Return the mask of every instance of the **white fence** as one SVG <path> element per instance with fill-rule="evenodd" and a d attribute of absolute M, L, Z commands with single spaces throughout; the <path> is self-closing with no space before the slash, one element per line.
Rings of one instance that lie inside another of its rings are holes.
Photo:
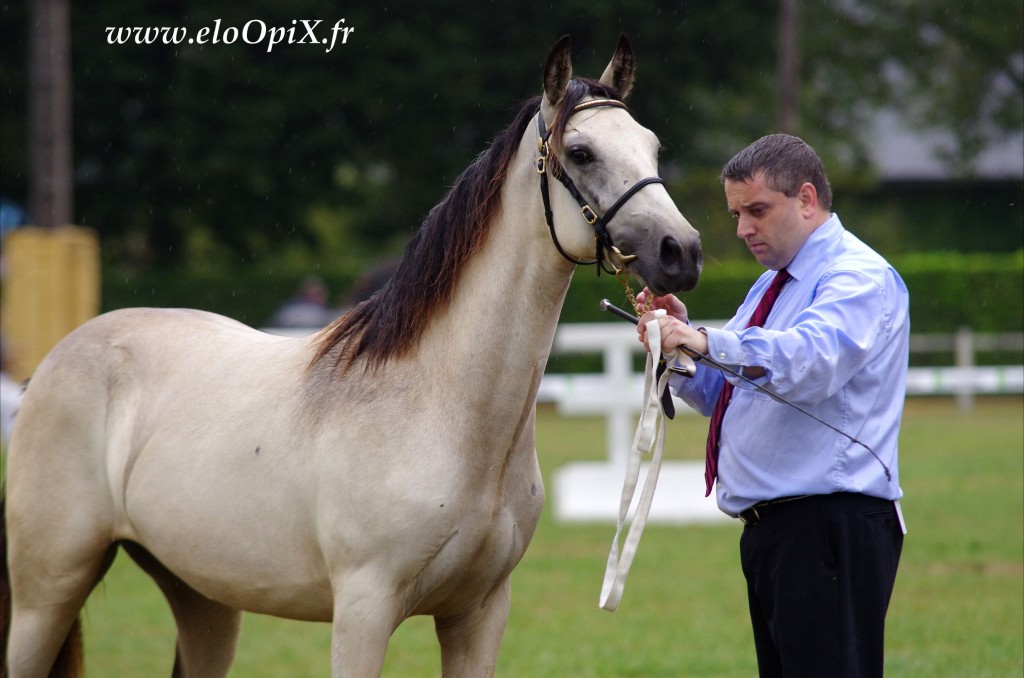
<path fill-rule="evenodd" d="M 539 395 L 541 401 L 554 402 L 568 414 L 589 414 L 602 413 L 623 403 L 640 403 L 643 376 L 633 371 L 633 356 L 644 352 L 633 327 L 625 323 L 576 323 L 559 326 L 551 354 L 600 354 L 603 358 L 603 372 L 594 374 L 545 374 Z M 910 353 L 950 353 L 953 357 L 953 365 L 934 367 L 911 367 L 908 373 L 907 396 L 938 395 L 955 395 L 961 409 L 970 409 L 975 395 L 1024 393 L 1024 365 L 977 366 L 976 355 L 980 352 L 1024 352 L 1024 333 L 974 333 L 968 328 L 961 328 L 956 334 L 913 334 L 910 339 Z M 725 321 L 706 321 L 702 326 L 721 327 Z"/>
<path fill-rule="evenodd" d="M 556 471 L 553 497 L 556 517 L 561 520 L 614 520 L 618 510 L 619 492 L 637 415 L 643 398 L 643 374 L 633 371 L 634 355 L 644 351 L 631 324 L 622 323 L 562 324 L 556 333 L 552 354 L 602 354 L 603 372 L 596 374 L 545 374 L 537 399 L 556 404 L 559 412 L 568 415 L 602 415 L 606 423 L 607 461 L 570 464 Z M 975 394 L 1024 394 L 1024 365 L 977 366 L 975 358 L 978 351 L 1024 351 L 1024 333 L 976 334 L 965 328 L 953 335 L 912 335 L 910 346 L 911 353 L 950 353 L 955 357 L 953 366 L 910 368 L 907 383 L 908 396 L 933 395 L 955 395 L 961 409 L 972 408 Z M 705 522 L 724 518 L 710 498 L 703 498 L 703 462 L 665 462 L 649 520 L 665 522 Z M 675 405 L 680 417 L 693 411 L 676 398 Z M 710 327 L 722 326 L 723 320 L 702 323 Z"/>
<path fill-rule="evenodd" d="M 960 408 L 967 411 L 973 406 L 975 394 L 1024 393 L 1024 365 L 977 366 L 975 357 L 978 352 L 1015 351 L 1019 353 L 1024 351 L 1024 333 L 975 333 L 966 327 L 961 327 L 956 334 L 932 334 L 910 335 L 910 353 L 953 353 L 955 363 L 951 366 L 928 368 L 911 368 L 908 374 L 907 387 L 908 395 L 955 395 Z"/>

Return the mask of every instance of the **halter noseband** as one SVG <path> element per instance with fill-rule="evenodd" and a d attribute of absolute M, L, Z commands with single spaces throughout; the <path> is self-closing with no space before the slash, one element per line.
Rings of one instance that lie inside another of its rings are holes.
<path fill-rule="evenodd" d="M 619 271 L 609 257 L 613 253 L 623 268 L 635 259 L 637 255 L 625 255 L 615 246 L 607 229 L 607 225 L 622 206 L 641 189 L 650 184 L 665 184 L 661 177 L 649 177 L 642 179 L 629 188 L 607 211 L 603 216 L 599 216 L 583 196 L 570 177 L 561 168 L 550 173 L 561 182 L 580 206 L 584 219 L 593 226 L 595 237 L 595 259 L 591 261 L 578 260 L 568 255 L 561 246 L 555 232 L 547 179 L 550 157 L 549 134 L 541 113 L 539 110 L 537 116 L 539 158 L 536 167 L 539 176 L 546 220 L 553 243 L 560 254 L 571 263 L 585 265 L 598 264 L 598 276 L 602 269 L 613 275 Z M 629 110 L 623 102 L 612 99 L 595 99 L 582 102 L 573 107 L 569 113 L 570 117 L 579 111 L 599 107 L 614 107 Z M 609 270 L 606 265 L 606 261 L 611 264 L 614 270 Z"/>

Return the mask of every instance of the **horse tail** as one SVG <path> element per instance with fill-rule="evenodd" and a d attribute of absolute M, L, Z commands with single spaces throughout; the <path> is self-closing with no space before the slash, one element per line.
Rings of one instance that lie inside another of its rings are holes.
<path fill-rule="evenodd" d="M 8 563 L 6 525 L 6 504 L 4 490 L 0 487 L 0 655 L 3 659 L 0 665 L 0 678 L 7 678 L 6 659 L 8 655 L 8 640 L 11 612 L 11 593 Z M 76 678 L 84 674 L 84 657 L 80 619 L 76 617 L 50 672 L 50 678 Z"/>

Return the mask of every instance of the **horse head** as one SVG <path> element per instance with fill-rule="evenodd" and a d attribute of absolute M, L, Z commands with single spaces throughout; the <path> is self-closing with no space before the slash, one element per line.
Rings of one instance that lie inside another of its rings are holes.
<path fill-rule="evenodd" d="M 562 255 L 579 264 L 592 259 L 602 268 L 627 269 L 658 295 L 692 289 L 697 283 L 703 265 L 699 235 L 675 205 L 657 174 L 659 142 L 656 136 L 634 119 L 624 102 L 633 86 L 635 67 L 633 51 L 624 35 L 599 81 L 572 78 L 569 36 L 565 36 L 553 47 L 546 60 L 543 77 L 543 94 L 537 120 L 539 157 L 538 164 L 551 236 Z M 547 187 L 547 174 L 561 182 L 568 189 L 549 191 Z"/>

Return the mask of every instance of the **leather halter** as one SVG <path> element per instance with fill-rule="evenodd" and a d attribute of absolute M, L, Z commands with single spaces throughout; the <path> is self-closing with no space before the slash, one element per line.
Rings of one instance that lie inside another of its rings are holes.
<path fill-rule="evenodd" d="M 641 189 L 650 184 L 664 184 L 664 180 L 659 177 L 649 177 L 642 179 L 629 188 L 602 216 L 598 215 L 563 169 L 552 170 L 551 174 L 562 183 L 579 205 L 584 219 L 593 226 L 595 237 L 595 258 L 591 261 L 578 260 L 568 255 L 561 246 L 554 228 L 547 178 L 550 158 L 549 133 L 541 114 L 539 110 L 537 116 L 539 158 L 536 168 L 539 175 L 546 220 L 553 243 L 560 254 L 571 263 L 585 265 L 598 264 L 598 276 L 602 269 L 613 275 L 620 270 L 610 258 L 613 253 L 624 269 L 637 255 L 625 255 L 615 246 L 606 226 L 622 206 Z M 613 99 L 595 99 L 579 103 L 570 110 L 569 117 L 582 110 L 599 107 L 613 107 L 629 110 L 623 102 Z M 612 266 L 611 271 L 606 265 L 606 261 Z"/>

